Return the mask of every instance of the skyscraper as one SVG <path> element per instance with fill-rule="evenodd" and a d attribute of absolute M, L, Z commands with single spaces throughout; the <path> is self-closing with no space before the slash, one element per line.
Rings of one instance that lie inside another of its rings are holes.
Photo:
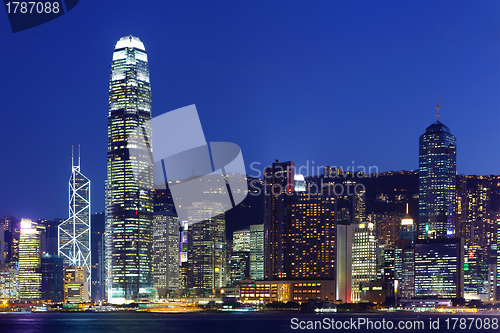
<path fill-rule="evenodd" d="M 233 247 L 232 251 L 235 252 L 249 252 L 250 250 L 250 229 L 244 229 L 242 230 L 238 230 L 233 232 Z"/>
<path fill-rule="evenodd" d="M 455 227 L 456 209 L 455 205 L 456 185 L 456 138 L 450 132 L 449 128 L 439 121 L 439 113 L 440 105 L 436 105 L 438 120 L 427 128 L 425 133 L 419 137 L 419 207 L 418 230 L 418 238 L 422 239 L 435 238 L 454 237 L 456 232 Z"/>
<path fill-rule="evenodd" d="M 291 267 L 289 279 L 303 279 L 305 280 L 316 279 L 326 280 L 335 278 L 335 269 L 336 261 L 335 254 L 336 250 L 335 237 L 336 229 L 335 216 L 336 198 L 333 194 L 333 186 L 329 183 L 323 184 L 323 177 L 307 177 L 306 182 L 305 191 L 298 190 L 298 185 L 295 186 L 295 194 L 291 209 L 290 244 L 290 263 Z"/>
<path fill-rule="evenodd" d="M 375 227 L 373 223 L 360 223 L 355 225 L 354 225 L 352 249 L 352 276 L 351 301 L 356 302 L 360 301 L 361 293 L 360 283 L 370 282 L 376 279 L 377 251 L 377 243 L 375 235 Z"/>
<path fill-rule="evenodd" d="M 440 104 L 437 104 L 437 121 L 429 126 L 419 140 L 419 201 L 418 238 L 415 244 L 414 276 L 416 297 L 427 297 L 458 298 L 463 297 L 463 247 L 464 243 L 456 227 L 456 139 L 450 132 L 449 128 L 439 121 Z"/>
<path fill-rule="evenodd" d="M 152 193 L 153 183 L 152 166 L 149 157 L 152 153 L 151 128 L 147 121 L 151 119 L 151 94 L 147 54 L 143 44 L 139 38 L 131 36 L 123 37 L 116 43 L 112 63 L 109 92 L 108 138 L 106 196 L 106 245 L 108 302 L 119 303 L 137 300 L 153 293 L 152 261 L 151 250 L 152 242 L 153 202 Z M 129 136 L 139 127 L 144 137 Z"/>
<path fill-rule="evenodd" d="M 88 286 L 90 286 L 91 276 L 91 236 L 90 213 L 90 180 L 80 172 L 80 153 L 78 159 L 78 163 L 76 166 L 72 156 L 72 173 L 69 180 L 69 217 L 58 226 L 58 255 L 63 258 L 63 261 L 66 266 L 81 266 L 86 268 Z"/>
<path fill-rule="evenodd" d="M 153 269 L 154 287 L 157 289 L 159 297 L 164 297 L 166 294 L 179 289 L 179 224 L 177 216 L 170 212 L 167 211 L 163 212 L 154 212 L 153 242 Z"/>
<path fill-rule="evenodd" d="M 20 287 L 19 296 L 21 300 L 39 300 L 41 296 L 41 285 L 42 281 L 41 268 L 41 258 L 40 245 L 41 241 L 40 236 L 41 231 L 37 228 L 35 223 L 28 219 L 22 219 L 20 227 L 19 256 L 19 285 Z"/>
<path fill-rule="evenodd" d="M 461 238 L 449 238 L 445 239 L 428 239 L 418 240 L 415 246 L 415 277 L 415 297 L 421 297 L 444 298 L 456 298 L 463 297 L 463 242 Z"/>
<path fill-rule="evenodd" d="M 257 280 L 264 280 L 264 224 L 258 224 L 256 225 L 250 225 L 250 279 Z"/>
<path fill-rule="evenodd" d="M 188 215 L 190 220 L 203 222 L 191 223 L 188 222 L 188 251 L 187 288 L 195 288 L 214 289 L 224 287 L 226 283 L 226 252 L 225 229 L 225 221 L 224 208 L 222 204 L 214 202 L 194 202 L 192 206 L 188 207 Z"/>
<path fill-rule="evenodd" d="M 291 210 L 295 181 L 295 165 L 293 161 L 288 162 L 277 162 L 266 168 L 264 176 L 265 212 L 264 234 L 265 240 L 265 279 L 269 280 L 286 279 L 290 277 L 291 273 L 290 256 L 290 232 L 292 216 Z"/>
<path fill-rule="evenodd" d="M 41 276 L 42 280 L 41 287 L 41 298 L 43 301 L 62 302 L 64 301 L 64 271 L 63 258 L 56 255 L 50 254 L 44 254 L 41 259 Z"/>

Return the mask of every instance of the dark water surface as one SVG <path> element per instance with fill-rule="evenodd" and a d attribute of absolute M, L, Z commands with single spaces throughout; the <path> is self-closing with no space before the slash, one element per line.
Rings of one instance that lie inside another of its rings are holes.
<path fill-rule="evenodd" d="M 137 312 L 117 313 L 93 313 L 75 312 L 53 313 L 20 313 L 6 312 L 0 314 L 0 333 L 7 333 L 64 333 L 81 333 L 86 332 L 109 333 L 115 332 L 124 333 L 140 332 L 155 333 L 167 332 L 172 333 L 217 333 L 236 332 L 240 333 L 253 332 L 261 333 L 276 332 L 390 332 L 389 328 L 369 329 L 357 325 L 348 329 L 333 329 L 331 320 L 357 323 L 360 317 L 373 322 L 390 321 L 395 325 L 400 321 L 407 321 L 413 324 L 416 320 L 423 322 L 424 327 L 420 329 L 399 329 L 395 327 L 391 330 L 406 332 L 487 332 L 500 333 L 500 328 L 492 325 L 494 318 L 500 323 L 500 316 L 496 314 L 475 315 L 427 314 L 422 315 L 410 314 L 308 314 L 293 312 L 216 313 L 157 314 L 151 313 Z M 475 320 L 470 327 L 471 320 L 466 322 L 465 328 L 460 328 L 460 318 L 471 318 Z M 483 325 L 487 321 L 491 324 L 489 329 L 477 329 L 474 325 Z M 439 328 L 431 329 L 429 322 L 439 320 Z M 307 329 L 307 324 L 310 328 L 316 323 L 316 329 Z M 320 330 L 318 321 L 323 324 Z M 448 328 L 445 319 L 449 319 Z M 300 324 L 305 329 L 300 329 Z M 451 327 L 455 322 L 455 328 Z"/>

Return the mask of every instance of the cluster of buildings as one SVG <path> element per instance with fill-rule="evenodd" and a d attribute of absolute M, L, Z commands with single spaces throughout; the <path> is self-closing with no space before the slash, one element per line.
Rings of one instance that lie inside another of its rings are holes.
<path fill-rule="evenodd" d="M 303 302 L 311 300 L 354 302 L 429 302 L 473 300 L 488 302 L 500 302 L 500 207 L 496 204 L 500 197 L 500 176 L 456 176 L 456 139 L 439 119 L 428 128 L 419 140 L 419 171 L 370 174 L 324 166 L 322 175 L 300 175 L 293 161 L 277 161 L 265 169 L 263 179 L 251 180 L 263 201 L 253 209 L 263 211 L 263 218 L 232 234 L 232 239 L 227 239 L 225 206 L 216 200 L 193 202 L 185 207 L 176 207 L 168 186 L 173 180 L 156 185 L 152 164 L 151 92 L 147 54 L 143 44 L 137 37 L 122 37 L 115 45 L 109 87 L 108 137 L 105 225 L 103 233 L 93 233 L 90 210 L 90 181 L 80 172 L 80 161 L 73 163 L 69 186 L 69 218 L 65 220 L 41 221 L 19 220 L 9 216 L 0 220 L 0 300 L 27 302 L 75 302 L 102 301 L 117 304 L 181 296 L 202 297 L 230 295 L 239 297 L 241 302 Z M 419 181 L 416 193 L 406 190 L 392 192 L 368 184 L 375 178 L 381 183 L 399 177 Z M 381 205 L 397 209 L 368 213 L 370 209 Z M 187 220 L 179 219 L 179 209 L 186 210 Z M 133 135 L 138 127 L 142 135 Z"/>

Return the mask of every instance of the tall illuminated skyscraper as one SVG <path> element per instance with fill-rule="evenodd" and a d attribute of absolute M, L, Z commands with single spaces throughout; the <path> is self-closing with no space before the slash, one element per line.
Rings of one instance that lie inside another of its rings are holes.
<path fill-rule="evenodd" d="M 87 280 L 88 286 L 90 286 L 91 276 L 91 238 L 90 211 L 90 180 L 80 172 L 80 156 L 78 156 L 78 165 L 75 165 L 72 158 L 72 172 L 69 182 L 69 217 L 58 226 L 58 255 L 63 258 L 64 265 L 69 266 L 78 266 L 85 267 L 87 271 Z"/>
<path fill-rule="evenodd" d="M 19 284 L 20 288 L 19 293 L 20 300 L 39 300 L 41 296 L 41 284 L 42 280 L 41 269 L 41 230 L 37 228 L 36 223 L 34 223 L 28 219 L 22 219 L 20 227 L 19 256 Z"/>
<path fill-rule="evenodd" d="M 439 113 L 440 105 L 436 105 L 438 120 L 427 128 L 425 133 L 419 137 L 419 207 L 418 230 L 418 238 L 421 239 L 454 237 L 456 233 L 455 226 L 456 210 L 455 206 L 456 184 L 456 138 L 450 132 L 449 128 L 439 121 Z"/>
<path fill-rule="evenodd" d="M 375 227 L 373 223 L 359 223 L 354 226 L 352 249 L 352 275 L 351 302 L 360 302 L 361 296 L 360 284 L 364 282 L 370 282 L 376 279 L 377 251 L 377 244 L 375 232 Z"/>
<path fill-rule="evenodd" d="M 250 279 L 257 280 L 264 280 L 264 224 L 258 224 L 256 225 L 251 225 L 250 228 Z"/>
<path fill-rule="evenodd" d="M 153 274 L 154 286 L 157 290 L 159 297 L 163 297 L 179 289 L 179 222 L 177 216 L 170 212 L 166 211 L 162 212 L 154 212 L 153 240 Z"/>
<path fill-rule="evenodd" d="M 418 238 L 415 243 L 414 262 L 414 296 L 419 297 L 429 297 L 454 298 L 463 297 L 463 247 L 464 243 L 456 227 L 456 139 L 450 132 L 449 128 L 439 121 L 440 104 L 437 104 L 437 121 L 429 126 L 419 140 L 419 201 Z"/>
<path fill-rule="evenodd" d="M 106 199 L 106 235 L 107 279 L 108 301 L 114 303 L 120 303 L 146 298 L 153 293 L 152 256 L 151 252 L 153 216 L 153 183 L 152 166 L 149 157 L 152 153 L 151 128 L 147 122 L 151 117 L 151 94 L 147 54 L 143 44 L 139 38 L 130 36 L 120 38 L 115 46 L 110 77 L 109 96 Z M 143 137 L 129 136 L 140 126 Z"/>
<path fill-rule="evenodd" d="M 194 202 L 192 206 L 188 207 L 188 214 L 190 221 L 201 221 L 203 222 L 192 223 L 188 222 L 188 252 L 187 287 L 192 288 L 217 289 L 225 286 L 226 282 L 226 255 L 225 222 L 224 208 L 221 203 L 211 202 Z"/>

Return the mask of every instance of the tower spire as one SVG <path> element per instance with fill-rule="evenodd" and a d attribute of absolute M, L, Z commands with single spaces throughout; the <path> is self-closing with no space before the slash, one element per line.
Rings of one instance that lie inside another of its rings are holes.
<path fill-rule="evenodd" d="M 80 143 L 78 146 L 78 168 L 80 168 Z"/>
<path fill-rule="evenodd" d="M 71 155 L 72 169 L 74 166 L 74 148 L 72 144 L 72 157 Z"/>
<path fill-rule="evenodd" d="M 439 92 L 438 95 L 438 104 L 436 106 L 437 111 L 436 115 L 437 117 L 437 121 L 439 121 L 440 113 L 440 107 L 441 107 L 439 103 Z"/>

